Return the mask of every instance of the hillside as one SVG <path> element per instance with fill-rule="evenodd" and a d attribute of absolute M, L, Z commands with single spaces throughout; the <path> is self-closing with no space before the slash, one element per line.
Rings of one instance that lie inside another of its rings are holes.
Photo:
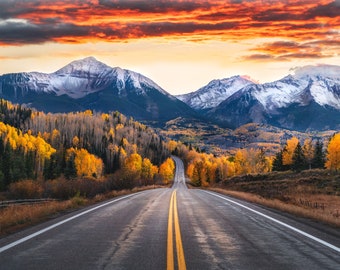
<path fill-rule="evenodd" d="M 234 154 L 240 148 L 250 149 L 253 148 L 257 149 L 261 148 L 265 151 L 267 155 L 274 155 L 280 150 L 287 140 L 293 137 L 296 137 L 303 141 L 307 138 L 311 138 L 315 140 L 319 139 L 326 142 L 337 131 L 331 130 L 320 132 L 300 132 L 287 129 L 278 128 L 270 125 L 253 123 L 243 125 L 238 128 L 234 129 L 223 128 L 215 124 L 204 121 L 200 121 L 196 119 L 178 118 L 167 122 L 164 128 L 160 132 L 164 135 L 192 146 L 209 153 L 218 154 Z"/>
<path fill-rule="evenodd" d="M 1 99 L 0 105 L 0 126 L 0 190 L 6 190 L 11 183 L 24 179 L 42 179 L 49 180 L 61 177 L 72 178 L 82 177 L 89 178 L 95 181 L 100 181 L 103 176 L 119 172 L 122 179 L 125 172 L 130 171 L 129 162 L 143 162 L 152 170 L 153 166 L 160 166 L 170 154 L 165 141 L 152 129 L 117 112 L 108 114 L 94 113 L 90 111 L 71 113 L 48 114 L 23 108 Z M 140 174 L 130 175 L 129 180 L 124 184 L 134 186 L 134 180 L 153 181 L 154 173 L 143 179 Z"/>

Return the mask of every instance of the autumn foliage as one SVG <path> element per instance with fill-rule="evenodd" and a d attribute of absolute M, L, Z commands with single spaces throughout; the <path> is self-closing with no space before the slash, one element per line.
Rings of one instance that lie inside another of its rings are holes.
<path fill-rule="evenodd" d="M 66 155 L 66 161 L 70 161 L 71 159 L 73 160 L 77 176 L 89 177 L 94 178 L 96 179 L 101 177 L 103 172 L 103 164 L 102 160 L 94 155 L 89 153 L 86 149 L 80 148 L 82 149 L 76 149 L 72 147 L 72 148 L 68 149 Z"/>
<path fill-rule="evenodd" d="M 74 113 L 43 113 L 24 108 L 18 105 L 13 105 L 9 102 L 0 99 L 0 190 L 8 190 L 12 183 L 28 179 L 39 182 L 44 181 L 55 180 L 62 186 L 73 186 L 60 179 L 74 182 L 86 178 L 93 183 L 109 181 L 107 188 L 133 187 L 137 185 L 144 185 L 153 184 L 160 179 L 159 174 L 159 167 L 170 154 L 166 143 L 154 130 L 123 115 L 118 112 L 104 113 L 95 113 L 90 110 Z M 111 181 L 126 181 L 126 183 L 115 184 Z M 26 182 L 26 187 L 29 191 L 31 182 Z M 66 193 L 75 194 L 64 189 Z"/>
<path fill-rule="evenodd" d="M 175 166 L 174 162 L 171 158 L 167 158 L 160 166 L 159 170 L 159 174 L 162 180 L 165 184 L 168 184 L 174 177 L 174 172 Z"/>
<path fill-rule="evenodd" d="M 334 170 L 336 171 L 340 169 L 340 133 L 338 133 L 333 136 L 330 141 L 327 150 L 327 155 L 326 168 L 331 169 L 329 170 Z"/>
<path fill-rule="evenodd" d="M 263 151 L 259 149 L 239 149 L 234 156 L 221 156 L 217 157 L 211 154 L 199 153 L 194 150 L 190 151 L 187 156 L 188 160 L 187 174 L 194 184 L 198 186 L 207 186 L 225 180 L 230 177 L 237 175 L 252 173 L 263 173 L 271 170 L 271 162 L 269 158 L 265 156 Z"/>

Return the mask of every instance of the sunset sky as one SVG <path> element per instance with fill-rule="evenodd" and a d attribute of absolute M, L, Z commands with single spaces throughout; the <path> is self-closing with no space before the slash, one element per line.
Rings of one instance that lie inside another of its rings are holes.
<path fill-rule="evenodd" d="M 248 75 L 262 83 L 279 79 L 288 74 L 290 69 L 300 66 L 315 64 L 327 64 L 340 65 L 340 0 L 279 0 L 196 0 L 43 0 L 0 0 L 0 74 L 25 71 L 53 72 L 74 60 L 92 56 L 112 67 L 118 66 L 122 68 L 133 70 L 149 77 L 171 94 L 176 94 L 194 91 L 203 86 L 213 79 L 220 79 L 238 75 Z"/>

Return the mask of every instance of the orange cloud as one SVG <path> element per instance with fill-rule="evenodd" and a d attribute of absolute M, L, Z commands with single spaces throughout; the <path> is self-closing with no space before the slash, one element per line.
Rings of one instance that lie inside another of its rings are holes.
<path fill-rule="evenodd" d="M 126 41 L 130 39 L 160 37 L 175 38 L 181 37 L 191 41 L 200 42 L 213 39 L 227 40 L 249 40 L 257 38 L 274 38 L 283 40 L 279 42 L 266 43 L 253 49 L 257 52 L 247 57 L 251 59 L 285 59 L 303 57 L 325 57 L 340 47 L 338 41 L 340 22 L 340 3 L 335 0 L 289 0 L 281 1 L 203 0 L 199 1 L 187 0 L 162 0 L 158 1 L 140 0 L 46 0 L 24 1 L 14 0 L 10 2 L 0 3 L 0 44 L 4 46 L 32 44 L 37 44 L 46 42 L 73 43 L 83 43 L 91 41 Z M 323 45 L 325 49 L 317 49 Z"/>

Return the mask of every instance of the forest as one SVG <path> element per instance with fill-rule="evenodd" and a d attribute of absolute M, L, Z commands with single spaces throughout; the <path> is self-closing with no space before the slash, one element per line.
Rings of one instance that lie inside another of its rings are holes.
<path fill-rule="evenodd" d="M 185 164 L 187 176 L 195 186 L 206 186 L 223 181 L 236 175 L 257 174 L 287 170 L 298 171 L 315 168 L 324 168 L 335 170 L 340 169 L 340 134 L 336 134 L 327 142 L 307 140 L 301 142 L 295 137 L 290 138 L 275 156 L 269 156 L 263 148 L 238 149 L 235 155 L 231 156 L 209 154 L 177 141 L 162 137 L 151 128 L 117 112 L 105 113 L 97 113 L 89 110 L 82 112 L 52 114 L 40 112 L 17 105 L 0 99 L 0 191 L 9 193 L 14 197 L 45 197 L 68 198 L 80 193 L 85 196 L 94 196 L 101 192 L 154 184 L 169 184 L 173 177 L 175 165 L 169 155 L 173 154 L 182 158 Z"/>
<path fill-rule="evenodd" d="M 184 160 L 186 169 L 186 174 L 193 185 L 207 187 L 228 179 L 235 176 L 241 175 L 254 174 L 258 175 L 272 172 L 273 171 L 288 171 L 299 172 L 303 170 L 320 169 L 326 169 L 336 171 L 340 169 L 340 133 L 333 135 L 328 142 L 323 142 L 319 140 L 313 141 L 309 138 L 301 142 L 295 137 L 288 139 L 279 152 L 274 156 L 270 156 L 261 148 L 250 148 L 238 149 L 234 156 L 227 156 L 223 155 L 217 156 L 212 154 L 200 152 L 185 146 L 181 142 L 171 141 L 169 144 L 169 149 L 174 155 L 178 155 Z"/>
<path fill-rule="evenodd" d="M 127 117 L 118 112 L 106 113 L 95 113 L 91 111 L 63 114 L 47 114 L 27 109 L 19 105 L 14 105 L 7 101 L 0 100 L 0 190 L 4 191 L 22 185 L 23 180 L 32 180 L 37 183 L 52 184 L 51 180 L 57 179 L 59 183 L 74 183 L 80 179 L 94 186 L 101 185 L 101 189 L 105 188 L 114 189 L 130 188 L 136 185 L 143 185 L 157 183 L 167 183 L 173 176 L 168 172 L 173 170 L 173 161 L 169 158 L 170 154 L 166 142 L 150 128 Z M 42 195 L 48 196 L 56 194 L 47 193 Z M 76 192 L 64 191 L 70 195 Z"/>

